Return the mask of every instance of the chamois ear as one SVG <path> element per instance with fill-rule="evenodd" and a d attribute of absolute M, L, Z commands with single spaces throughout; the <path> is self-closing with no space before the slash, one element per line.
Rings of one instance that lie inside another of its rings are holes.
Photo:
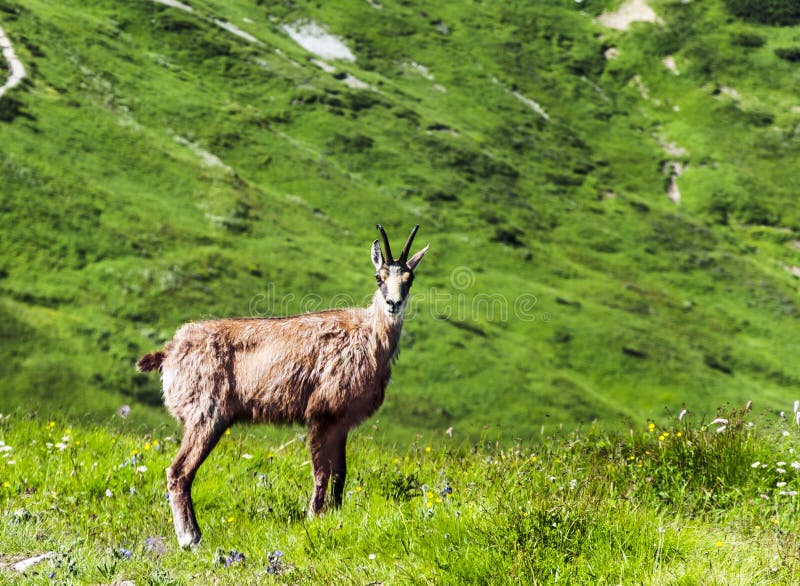
<path fill-rule="evenodd" d="M 426 246 L 415 254 L 407 261 L 407 265 L 409 269 L 413 271 L 417 265 L 422 259 L 428 251 L 430 245 L 426 245 Z"/>
<path fill-rule="evenodd" d="M 371 254 L 371 258 L 372 262 L 375 267 L 376 271 L 380 270 L 384 263 L 383 256 L 381 250 L 379 241 L 375 240 L 372 245 Z"/>

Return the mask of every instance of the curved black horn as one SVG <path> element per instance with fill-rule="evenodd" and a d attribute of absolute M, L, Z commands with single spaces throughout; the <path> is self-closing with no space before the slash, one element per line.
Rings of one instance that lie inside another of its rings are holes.
<path fill-rule="evenodd" d="M 400 256 L 399 261 L 405 263 L 407 259 L 411 246 L 417 231 L 420 228 L 418 223 L 413 229 L 410 234 L 405 244 Z"/>
<path fill-rule="evenodd" d="M 385 253 L 387 258 L 386 259 L 387 264 L 393 264 L 394 260 L 392 255 L 388 237 L 382 225 L 377 223 L 377 228 L 380 232 L 382 236 L 384 244 Z"/>

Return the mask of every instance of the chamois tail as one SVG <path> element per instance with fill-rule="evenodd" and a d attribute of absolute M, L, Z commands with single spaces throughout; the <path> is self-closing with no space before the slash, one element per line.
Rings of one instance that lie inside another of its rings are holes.
<path fill-rule="evenodd" d="M 148 372 L 156 369 L 160 371 L 166 354 L 162 351 L 156 351 L 140 358 L 135 366 L 139 372 Z"/>

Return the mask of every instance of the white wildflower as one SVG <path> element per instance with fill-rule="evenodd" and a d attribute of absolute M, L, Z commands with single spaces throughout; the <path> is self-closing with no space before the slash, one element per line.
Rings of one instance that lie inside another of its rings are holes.
<path fill-rule="evenodd" d="M 789 490 L 791 491 L 781 491 L 780 490 L 779 495 L 784 496 L 789 496 L 793 497 L 797 496 L 798 492 L 793 490 Z"/>
<path fill-rule="evenodd" d="M 777 470 L 777 472 L 782 474 L 786 473 L 786 470 L 783 468 L 778 467 L 776 470 Z"/>
<path fill-rule="evenodd" d="M 785 487 L 787 483 L 785 482 L 777 482 L 776 485 L 776 487 L 781 488 Z"/>
<path fill-rule="evenodd" d="M 712 421 L 711 421 L 709 425 L 721 424 L 726 425 L 730 422 L 726 419 L 722 418 L 717 418 Z"/>
<path fill-rule="evenodd" d="M 727 426 L 726 425 L 722 425 L 716 429 L 717 434 L 718 433 L 722 433 L 725 430 Z"/>
<path fill-rule="evenodd" d="M 145 465 L 141 465 L 136 468 L 136 471 L 140 473 L 144 473 L 147 471 L 147 467 Z"/>
<path fill-rule="evenodd" d="M 105 494 L 105 496 L 110 498 L 111 497 L 113 496 L 113 493 L 110 489 L 106 489 Z"/>
<path fill-rule="evenodd" d="M 68 447 L 67 443 L 59 442 L 55 444 L 55 447 L 61 451 L 62 451 Z"/>
<path fill-rule="evenodd" d="M 683 419 L 683 418 L 687 413 L 687 409 L 683 409 L 680 413 L 678 417 L 678 419 L 679 421 Z"/>
<path fill-rule="evenodd" d="M 376 554 L 372 553 L 367 557 L 371 560 L 374 560 L 376 558 Z"/>
<path fill-rule="evenodd" d="M 780 461 L 775 464 L 779 467 L 783 467 L 786 466 L 786 462 L 784 461 Z"/>
<path fill-rule="evenodd" d="M 751 468 L 755 468 L 753 469 L 760 467 L 761 465 L 760 461 L 757 461 L 751 464 Z"/>
<path fill-rule="evenodd" d="M 791 463 L 791 467 L 795 469 L 796 470 L 800 470 L 800 462 L 796 461 L 795 461 Z"/>
<path fill-rule="evenodd" d="M 13 448 L 10 446 L 3 444 L 5 445 L 0 446 L 0 452 L 8 452 L 12 450 Z"/>
<path fill-rule="evenodd" d="M 785 430 L 783 431 L 782 432 L 782 436 L 784 436 L 785 437 L 790 435 L 789 431 Z"/>
<path fill-rule="evenodd" d="M 243 453 L 241 456 L 241 458 L 248 460 L 252 459 L 253 457 L 254 456 L 248 453 Z"/>

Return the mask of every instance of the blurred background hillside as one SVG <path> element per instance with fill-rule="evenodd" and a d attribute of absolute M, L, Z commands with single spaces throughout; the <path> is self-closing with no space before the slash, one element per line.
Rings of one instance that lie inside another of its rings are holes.
<path fill-rule="evenodd" d="M 800 396 L 800 208 L 797 204 L 800 133 L 800 11 L 791 0 L 617 1 L 480 2 L 192 0 L 173 2 L 98 0 L 0 0 L 0 22 L 27 76 L 0 98 L 0 411 L 87 413 L 104 420 L 129 403 L 134 424 L 159 425 L 169 421 L 161 406 L 159 381 L 133 371 L 136 357 L 163 344 L 184 321 L 234 315 L 281 315 L 367 301 L 375 284 L 368 251 L 380 221 L 398 243 L 419 222 L 418 244 L 432 247 L 419 269 L 391 388 L 377 419 L 386 439 L 404 441 L 420 433 L 531 439 L 562 424 L 570 428 L 593 421 L 611 427 L 687 409 L 709 415 L 726 402 L 778 411 Z"/>

